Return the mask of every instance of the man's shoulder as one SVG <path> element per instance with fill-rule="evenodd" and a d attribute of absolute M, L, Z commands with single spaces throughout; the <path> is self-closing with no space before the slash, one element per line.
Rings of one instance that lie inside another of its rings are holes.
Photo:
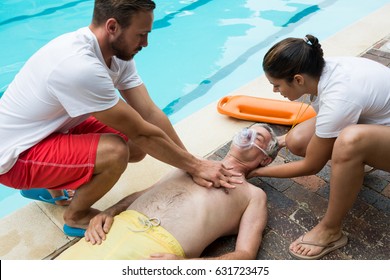
<path fill-rule="evenodd" d="M 97 76 L 102 77 L 102 75 L 108 75 L 104 69 L 95 63 L 88 62 L 88 60 L 82 57 L 68 56 L 60 61 L 53 67 L 50 75 L 49 80 L 57 83 L 61 81 L 73 86 L 78 87 L 86 83 L 87 84 L 98 82 Z"/>
<path fill-rule="evenodd" d="M 245 181 L 245 184 L 247 184 L 247 192 L 251 199 L 252 198 L 256 198 L 263 197 L 265 195 L 266 195 L 264 191 L 261 187 L 255 185 L 247 181 Z"/>

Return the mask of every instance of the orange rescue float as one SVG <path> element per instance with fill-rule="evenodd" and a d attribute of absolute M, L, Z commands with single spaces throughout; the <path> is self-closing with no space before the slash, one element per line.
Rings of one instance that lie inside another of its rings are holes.
<path fill-rule="evenodd" d="M 244 120 L 284 125 L 294 125 L 316 116 L 316 113 L 312 106 L 304 103 L 293 101 L 285 101 L 270 99 L 249 96 L 239 95 L 227 96 L 220 99 L 217 106 L 217 109 L 219 113 L 235 118 Z"/>

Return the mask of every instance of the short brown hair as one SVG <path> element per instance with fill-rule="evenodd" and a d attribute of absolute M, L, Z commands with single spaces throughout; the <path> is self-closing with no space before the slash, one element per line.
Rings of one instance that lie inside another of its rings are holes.
<path fill-rule="evenodd" d="M 92 20 L 93 24 L 98 26 L 105 23 L 109 18 L 115 18 L 119 25 L 124 28 L 128 27 L 131 23 L 132 15 L 138 12 L 143 11 L 153 11 L 156 6 L 153 0 L 95 0 L 93 15 L 93 19 Z"/>

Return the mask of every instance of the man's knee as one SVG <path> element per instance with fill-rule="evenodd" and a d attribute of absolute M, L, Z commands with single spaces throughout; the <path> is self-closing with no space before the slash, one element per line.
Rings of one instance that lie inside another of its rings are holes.
<path fill-rule="evenodd" d="M 130 151 L 129 162 L 138 162 L 142 160 L 146 157 L 146 153 L 139 149 L 135 150 L 133 149 Z"/>
<path fill-rule="evenodd" d="M 136 145 L 132 142 L 130 141 L 127 143 L 129 152 L 129 157 L 128 161 L 131 162 L 138 162 L 144 159 L 146 155 L 146 153 Z"/>
<path fill-rule="evenodd" d="M 101 137 L 99 142 L 97 154 L 96 164 L 104 165 L 109 168 L 122 169 L 122 173 L 126 169 L 129 158 L 129 151 L 126 143 L 120 136 L 114 135 L 105 135 Z"/>

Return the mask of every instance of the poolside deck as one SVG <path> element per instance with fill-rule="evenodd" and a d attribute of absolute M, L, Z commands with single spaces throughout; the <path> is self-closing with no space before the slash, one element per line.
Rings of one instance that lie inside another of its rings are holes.
<path fill-rule="evenodd" d="M 286 260 L 293 259 L 288 252 L 288 245 L 301 235 L 314 227 L 324 214 L 328 203 L 330 174 L 331 170 L 329 163 L 316 175 L 288 179 L 270 178 L 254 178 L 249 181 L 267 192 L 268 200 L 269 220 L 263 236 L 263 243 L 257 256 L 258 260 Z M 365 176 L 364 182 L 358 198 L 344 223 L 344 232 L 348 237 L 349 241 L 347 245 L 323 257 L 324 260 L 390 260 L 390 173 L 379 170 L 375 170 Z M 390 67 L 390 35 L 376 43 L 361 55 Z M 214 256 L 234 250 L 235 237 L 226 237 L 216 241 L 204 252 L 204 256 Z M 283 164 L 284 159 L 297 160 L 300 158 L 287 153 L 283 148 L 273 164 Z M 229 148 L 229 143 L 212 154 L 210 158 L 221 159 L 225 156 Z M 271 125 L 278 135 L 286 133 L 290 127 L 276 125 Z"/>
<path fill-rule="evenodd" d="M 269 178 L 250 178 L 251 183 L 261 188 L 267 193 L 269 214 L 267 227 L 263 235 L 263 242 L 257 256 L 257 260 L 288 260 L 293 259 L 288 253 L 287 248 L 292 241 L 315 226 L 324 214 L 327 206 L 329 191 L 330 165 L 328 164 L 316 175 L 289 179 Z M 324 260 L 390 260 L 389 244 L 390 240 L 390 173 L 377 170 L 365 176 L 364 185 L 352 210 L 345 221 L 344 233 L 348 236 L 349 241 L 347 245 L 323 257 Z M 233 251 L 236 239 L 235 237 L 225 237 L 216 241 L 204 252 L 204 256 L 217 256 L 223 253 Z M 220 159 L 225 156 L 229 148 L 228 144 L 211 155 L 212 159 Z M 274 164 L 282 164 L 286 156 L 286 151 L 282 149 Z M 280 133 L 288 131 L 287 127 L 272 125 L 274 129 Z M 286 157 L 299 159 L 290 155 Z"/>
<path fill-rule="evenodd" d="M 254 178 L 249 181 L 267 192 L 269 216 L 268 224 L 264 233 L 262 246 L 257 256 L 258 260 L 287 260 L 292 259 L 287 250 L 290 243 L 301 235 L 314 227 L 324 214 L 328 203 L 330 174 L 331 170 L 329 163 L 316 175 L 288 179 L 270 178 Z M 347 245 L 323 257 L 324 260 L 390 260 L 390 173 L 379 170 L 375 170 L 365 176 L 364 182 L 358 198 L 344 223 L 344 232 L 348 237 L 349 241 Z M 390 67 L 390 35 L 376 43 L 361 55 Z M 234 250 L 235 237 L 226 237 L 216 241 L 204 252 L 204 256 L 212 256 Z M 273 164 L 282 164 L 286 158 L 292 160 L 300 158 L 287 153 L 283 148 Z M 214 152 L 209 158 L 222 159 L 228 152 L 230 142 L 222 148 Z M 289 131 L 289 127 L 277 125 L 271 125 L 279 136 Z"/>
<path fill-rule="evenodd" d="M 278 260 L 286 260 L 291 259 L 287 251 L 288 246 L 297 236 L 313 227 L 325 212 L 329 190 L 330 168 L 328 164 L 318 175 L 288 179 L 258 178 L 250 179 L 252 183 L 264 189 L 268 196 L 269 220 L 257 259 Z M 389 244 L 390 238 L 390 174 L 382 171 L 375 171 L 365 177 L 364 185 L 355 205 L 345 222 L 345 231 L 349 238 L 349 243 L 344 247 L 328 255 L 323 259 L 390 260 Z M 50 259 L 77 240 L 64 235 L 62 231 L 63 220 L 62 218 L 63 208 L 38 202 L 33 202 L 26 207 L 0 220 L 0 260 L 29 260 Z M 359 55 L 376 60 L 390 67 L 390 49 L 385 48 L 385 44 L 390 41 L 389 29 L 390 25 L 390 4 L 335 35 L 322 43 L 326 55 Z M 176 125 L 176 129 L 189 150 L 196 154 L 217 159 L 225 156 L 231 136 L 239 129 L 252 123 L 236 120 L 217 114 L 214 103 L 208 107 Z M 148 157 L 142 163 L 129 165 L 128 169 L 116 185 L 95 207 L 103 209 L 127 194 L 144 188 L 155 182 L 172 167 L 168 166 Z M 269 98 L 279 98 L 271 92 L 271 87 L 264 77 L 261 77 L 230 94 L 244 94 Z M 235 237 L 226 237 L 216 241 L 205 251 L 204 255 L 215 255 L 234 249 Z M 287 131 L 288 127 L 273 125 L 279 135 Z M 286 154 L 282 149 L 275 163 L 281 163 Z M 194 139 L 193 135 L 202 135 L 201 139 Z"/>

